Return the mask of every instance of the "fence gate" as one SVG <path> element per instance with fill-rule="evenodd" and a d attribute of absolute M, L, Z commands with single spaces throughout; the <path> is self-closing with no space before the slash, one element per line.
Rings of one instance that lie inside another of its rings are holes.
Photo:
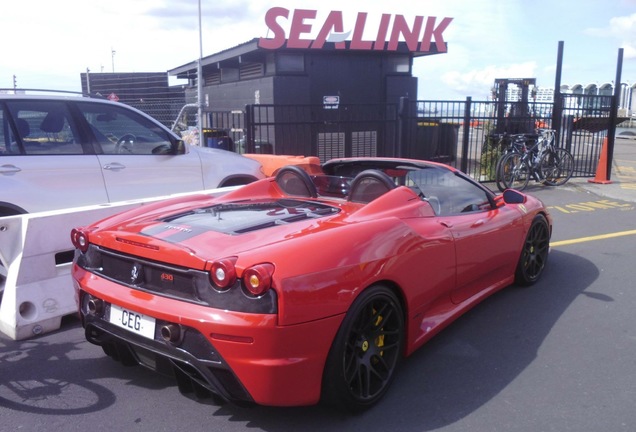
<path fill-rule="evenodd" d="M 574 176 L 579 177 L 594 176 L 602 149 L 603 142 L 607 136 L 610 125 L 610 119 L 612 96 L 582 95 L 567 94 L 561 95 L 563 109 L 560 145 L 572 153 L 575 161 Z M 620 123 L 620 119 L 617 119 L 616 124 Z"/>

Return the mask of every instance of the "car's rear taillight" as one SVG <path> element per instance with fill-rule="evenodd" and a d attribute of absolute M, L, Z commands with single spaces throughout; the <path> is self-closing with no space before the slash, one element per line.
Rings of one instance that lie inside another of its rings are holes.
<path fill-rule="evenodd" d="M 245 270 L 242 277 L 245 288 L 254 296 L 259 296 L 263 294 L 271 288 L 272 278 L 274 270 L 274 265 L 267 263 L 266 263 L 256 265 Z"/>
<path fill-rule="evenodd" d="M 88 249 L 89 244 L 89 240 L 88 231 L 83 228 L 74 228 L 71 232 L 71 240 L 74 247 L 78 249 L 84 254 Z"/>
<path fill-rule="evenodd" d="M 235 264 L 238 257 L 229 257 L 213 262 L 210 272 L 210 280 L 215 287 L 221 290 L 229 289 L 236 281 L 236 273 Z"/>

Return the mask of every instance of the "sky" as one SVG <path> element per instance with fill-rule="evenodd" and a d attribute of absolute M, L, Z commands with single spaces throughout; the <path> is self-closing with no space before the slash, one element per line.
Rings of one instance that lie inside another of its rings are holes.
<path fill-rule="evenodd" d="M 442 34 L 448 45 L 448 53 L 415 58 L 412 73 L 418 78 L 418 99 L 462 100 L 469 96 L 476 100 L 487 100 L 496 78 L 536 78 L 538 88 L 554 88 L 559 42 L 563 42 L 562 84 L 602 85 L 616 80 L 619 53 L 622 48 L 621 82 L 636 85 L 636 0 L 406 0 L 369 0 L 362 2 L 336 0 L 190 0 L 110 0 L 106 2 L 90 0 L 23 0 L 3 2 L 0 18 L 0 88 L 13 88 L 14 75 L 18 88 L 43 88 L 81 92 L 80 74 L 87 72 L 164 72 L 197 60 L 201 52 L 205 57 L 259 37 L 273 37 L 265 23 L 265 13 L 273 7 L 317 10 L 318 14 L 312 28 L 316 34 L 330 11 L 342 11 L 345 29 L 353 29 L 357 12 L 366 12 L 368 16 L 364 39 L 374 40 L 381 14 L 403 15 L 410 24 L 418 16 L 454 19 Z M 284 28 L 287 22 L 278 20 Z M 199 31 L 199 4 L 201 27 Z"/>

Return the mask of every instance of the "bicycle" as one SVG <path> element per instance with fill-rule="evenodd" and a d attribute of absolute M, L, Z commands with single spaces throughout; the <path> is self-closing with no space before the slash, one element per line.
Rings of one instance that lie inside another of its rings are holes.
<path fill-rule="evenodd" d="M 502 157 L 496 173 L 497 183 L 500 190 L 513 189 L 522 190 L 526 188 L 531 177 L 536 181 L 551 186 L 557 186 L 565 184 L 573 175 L 574 161 L 573 157 L 566 149 L 554 147 L 554 130 L 541 130 L 539 139 L 531 147 L 523 146 L 509 152 Z"/>
<path fill-rule="evenodd" d="M 495 135 L 494 136 L 498 138 L 497 147 L 500 151 L 495 167 L 495 179 L 498 189 L 503 192 L 506 188 L 501 181 L 500 171 L 501 163 L 508 154 L 513 153 L 526 153 L 528 142 L 537 140 L 540 135 L 534 134 L 510 134 L 504 133 Z"/>

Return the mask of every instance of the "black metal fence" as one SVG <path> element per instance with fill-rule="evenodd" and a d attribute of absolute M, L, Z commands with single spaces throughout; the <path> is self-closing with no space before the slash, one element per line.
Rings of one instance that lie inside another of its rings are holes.
<path fill-rule="evenodd" d="M 502 134 L 531 133 L 540 128 L 557 129 L 557 145 L 570 151 L 575 159 L 574 177 L 594 176 L 603 143 L 609 127 L 612 96 L 562 95 L 558 104 L 531 101 L 521 107 L 519 102 L 473 101 L 470 97 L 463 101 L 413 101 L 403 98 L 399 104 L 335 105 L 247 105 L 244 111 L 218 112 L 207 112 L 207 130 L 215 137 L 222 134 L 230 138 L 231 146 L 226 149 L 242 153 L 264 153 L 317 156 L 323 161 L 338 157 L 375 156 L 402 157 L 440 161 L 454 166 L 484 183 L 495 179 L 493 169 L 499 154 L 497 137 Z M 213 145 L 219 141 L 210 138 L 202 145 Z"/>
<path fill-rule="evenodd" d="M 532 133 L 537 129 L 558 127 L 558 146 L 568 149 L 575 158 L 575 177 L 585 177 L 594 175 L 609 122 L 611 96 L 562 95 L 561 113 L 555 113 L 554 103 L 531 102 L 520 109 L 517 102 L 477 101 L 468 98 L 464 101 L 411 101 L 404 98 L 399 105 L 346 105 L 327 107 L 320 105 L 302 106 L 254 105 L 246 107 L 244 151 L 254 150 L 250 143 L 270 143 L 269 147 L 275 154 L 297 154 L 318 156 L 322 160 L 338 157 L 373 156 L 392 156 L 439 161 L 455 166 L 475 178 L 485 182 L 494 180 L 493 168 L 499 155 L 496 137 L 502 134 Z M 557 126 L 552 120 L 556 114 L 561 120 Z"/>
<path fill-rule="evenodd" d="M 520 109 L 518 102 L 474 101 L 469 97 L 464 101 L 413 101 L 404 106 L 400 116 L 407 131 L 403 141 L 406 151 L 405 156 L 440 161 L 457 167 L 474 178 L 484 182 L 494 181 L 494 168 L 501 151 L 500 138 L 503 134 L 534 133 L 539 129 L 557 129 L 557 145 L 570 151 L 575 159 L 574 176 L 581 177 L 594 176 L 603 142 L 609 126 L 609 108 L 611 96 L 586 96 L 582 98 L 563 94 L 560 114 L 555 112 L 555 104 L 546 102 L 531 102 Z M 557 123 L 552 121 L 555 115 L 562 120 Z"/>
<path fill-rule="evenodd" d="M 561 117 L 560 138 L 560 145 L 570 151 L 575 159 L 575 176 L 593 176 L 596 170 L 604 142 L 608 135 L 608 129 L 611 125 L 611 110 L 612 96 L 562 95 L 563 113 Z M 614 125 L 620 123 L 621 119 L 615 119 Z"/>

